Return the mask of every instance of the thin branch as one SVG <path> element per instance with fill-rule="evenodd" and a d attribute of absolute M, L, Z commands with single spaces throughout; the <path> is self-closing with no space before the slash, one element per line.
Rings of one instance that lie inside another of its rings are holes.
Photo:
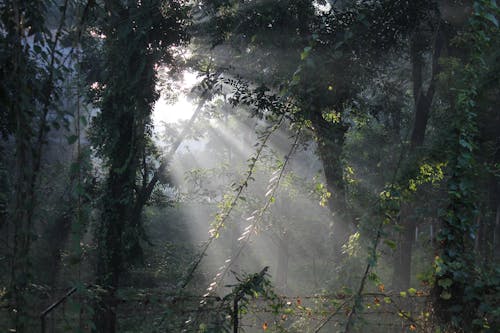
<path fill-rule="evenodd" d="M 35 160 L 30 186 L 32 191 L 34 189 L 38 172 L 41 166 L 41 158 L 43 143 L 43 139 L 45 135 L 47 119 L 50 103 L 51 105 L 51 100 L 50 96 L 52 95 L 55 86 L 53 81 L 54 77 L 54 73 L 56 56 L 56 50 L 59 40 L 60 39 L 66 18 L 67 7 L 69 1 L 65 0 L 62 10 L 62 15 L 55 36 L 55 38 L 51 47 L 51 56 L 49 68 L 49 76 L 45 85 L 44 93 L 46 94 L 38 133 Z"/>
<path fill-rule="evenodd" d="M 223 272 L 219 277 L 219 281 L 223 279 L 229 270 L 229 269 L 242 252 L 245 247 L 249 242 L 252 232 L 262 219 L 265 213 L 273 202 L 275 193 L 279 187 L 280 183 L 287 165 L 297 146 L 299 141 L 301 128 L 299 128 L 294 141 L 290 148 L 289 152 L 286 156 L 283 164 L 279 171 L 279 173 L 271 192 L 267 192 L 268 199 L 264 207 L 259 211 L 259 215 L 256 217 L 248 230 L 248 233 L 245 238 L 242 239 L 242 244 L 238 250 L 236 254 L 231 257 L 230 261 Z"/>
<path fill-rule="evenodd" d="M 321 323 L 316 328 L 313 333 L 317 333 L 339 312 L 350 299 L 347 299 L 333 312 Z"/>
<path fill-rule="evenodd" d="M 250 181 L 255 170 L 256 164 L 260 157 L 268 141 L 271 136 L 278 128 L 282 121 L 283 121 L 284 117 L 282 116 L 277 123 L 271 128 L 263 139 L 250 166 L 246 177 L 238 188 L 238 190 L 235 196 L 231 202 L 226 212 L 221 212 L 222 219 L 215 228 L 212 233 L 212 234 L 206 243 L 197 259 L 188 272 L 185 281 L 181 285 L 181 290 L 185 288 L 189 283 L 192 279 L 194 273 L 198 267 L 206 253 L 209 247 L 220 231 L 224 225 L 227 219 L 236 205 L 244 190 Z"/>

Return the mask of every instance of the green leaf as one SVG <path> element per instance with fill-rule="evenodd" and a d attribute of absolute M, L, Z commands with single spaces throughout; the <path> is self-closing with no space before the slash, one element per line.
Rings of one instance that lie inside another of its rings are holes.
<path fill-rule="evenodd" d="M 301 60 L 302 60 L 306 59 L 309 55 L 309 54 L 312 49 L 312 47 L 311 46 L 307 46 L 307 48 L 306 46 L 301 54 Z"/>
<path fill-rule="evenodd" d="M 335 59 L 339 59 L 343 57 L 343 52 L 338 50 L 333 53 L 333 58 Z"/>
<path fill-rule="evenodd" d="M 377 274 L 372 272 L 370 274 L 369 272 L 368 279 L 371 281 L 379 282 L 380 280 Z"/>
<path fill-rule="evenodd" d="M 387 240 L 389 239 L 385 240 L 384 239 L 384 244 L 391 248 L 393 250 L 397 249 L 396 248 L 396 243 L 392 240 Z"/>
<path fill-rule="evenodd" d="M 494 24 L 498 29 L 499 27 L 499 23 L 496 17 L 491 13 L 486 13 L 484 17 L 489 21 Z"/>
<path fill-rule="evenodd" d="M 451 293 L 447 291 L 443 291 L 440 295 L 440 299 L 441 298 L 445 300 L 447 300 L 451 299 L 452 295 Z"/>
<path fill-rule="evenodd" d="M 78 137 L 77 135 L 71 135 L 67 137 L 67 141 L 69 145 L 70 143 L 70 145 L 75 143 L 77 141 Z"/>
<path fill-rule="evenodd" d="M 446 289 L 447 288 L 449 288 L 453 283 L 453 282 L 450 278 L 447 278 L 443 279 L 439 279 L 438 281 L 438 285 Z"/>
<path fill-rule="evenodd" d="M 87 126 L 88 123 L 86 117 L 82 116 L 80 118 L 80 122 L 84 127 Z"/>
<path fill-rule="evenodd" d="M 300 81 L 300 75 L 293 75 L 292 80 L 290 84 L 290 85 L 294 86 L 292 85 L 297 85 Z"/>

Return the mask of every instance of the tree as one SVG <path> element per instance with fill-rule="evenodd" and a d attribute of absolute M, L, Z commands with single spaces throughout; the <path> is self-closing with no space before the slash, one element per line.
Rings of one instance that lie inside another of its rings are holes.
<path fill-rule="evenodd" d="M 65 34 L 69 9 L 68 1 L 61 2 L 60 10 L 56 10 L 46 2 L 32 1 L 19 2 L 15 1 L 5 1 L 0 7 L 0 27 L 3 33 L 0 39 L 1 49 L 0 57 L 2 65 L 0 75 L 2 83 L 0 87 L 0 129 L 3 141 L 2 145 L 13 151 L 12 169 L 15 175 L 10 185 L 13 193 L 7 197 L 7 212 L 4 223 L 0 224 L 6 232 L 6 240 L 10 248 L 9 308 L 12 319 L 11 327 L 20 333 L 27 329 L 29 303 L 27 299 L 33 279 L 31 253 L 32 245 L 35 239 L 34 216 L 37 208 L 39 174 L 43 163 L 43 151 L 49 129 L 61 127 L 64 111 L 60 107 L 60 94 L 64 76 L 68 72 L 69 68 L 60 50 L 60 43 Z M 56 19 L 52 22 L 46 21 L 46 16 L 51 11 Z"/>
<path fill-rule="evenodd" d="M 392 1 L 379 1 L 367 3 L 344 3 L 338 6 L 334 5 L 328 10 L 321 10 L 314 1 L 279 1 L 272 4 L 258 2 L 252 5 L 241 6 L 231 1 L 208 3 L 208 13 L 224 13 L 213 18 L 213 41 L 216 46 L 214 56 L 225 66 L 228 52 L 233 52 L 234 56 L 244 59 L 239 66 L 233 64 L 230 71 L 233 75 L 240 75 L 254 83 L 267 85 L 293 99 L 298 111 L 293 116 L 295 121 L 306 121 L 314 132 L 318 145 L 317 151 L 322 161 L 328 190 L 331 194 L 329 204 L 335 223 L 335 242 L 338 252 L 356 226 L 356 214 L 350 202 L 345 183 L 343 151 L 346 135 L 352 122 L 349 118 L 350 108 L 372 78 L 387 65 L 388 58 L 383 56 L 402 46 L 409 37 L 418 34 L 433 12 L 433 3 L 429 1 L 408 2 Z M 415 63 L 415 100 L 420 103 L 414 134 L 416 140 L 422 136 L 430 105 L 425 101 L 432 100 L 434 82 L 423 98 L 416 96 L 420 93 L 422 65 L 420 60 L 421 52 L 416 49 Z M 259 78 L 255 78 L 242 70 L 248 58 L 265 73 Z M 227 54 L 218 53 L 217 45 L 227 40 L 220 48 Z M 280 61 L 276 63 L 269 60 L 269 54 Z M 237 56 L 246 49 L 246 56 Z M 283 55 L 283 49 L 290 50 Z M 440 57 L 437 51 L 435 61 Z"/>
<path fill-rule="evenodd" d="M 487 254 L 475 246 L 475 238 L 482 236 L 480 230 L 486 225 L 478 221 L 491 219 L 491 215 L 495 216 L 495 206 L 487 203 L 490 189 L 482 190 L 491 179 L 488 165 L 497 164 L 497 155 L 492 153 L 481 154 L 478 149 L 491 140 L 498 140 L 498 133 L 494 135 L 486 130 L 481 132 L 478 120 L 488 118 L 496 124 L 498 120 L 490 114 L 492 99 L 485 97 L 499 79 L 490 76 L 490 68 L 498 59 L 498 42 L 499 26 L 496 18 L 500 14 L 497 4 L 484 1 L 475 1 L 474 12 L 461 38 L 454 46 L 463 48 L 458 58 L 455 52 L 448 60 L 447 78 L 454 80 L 449 96 L 448 110 L 454 115 L 446 142 L 449 147 L 446 151 L 449 164 L 447 183 L 447 207 L 441 218 L 441 229 L 438 236 L 439 245 L 435 263 L 435 282 L 433 293 L 436 314 L 443 326 L 453 330 L 466 331 L 485 329 L 497 329 L 499 324 L 498 315 L 492 309 L 490 302 L 496 300 L 499 294 L 498 288 L 491 285 L 498 283 L 499 273 L 496 266 L 478 259 Z M 489 224 L 489 232 L 495 233 L 494 224 Z"/>
<path fill-rule="evenodd" d="M 171 57 L 168 48 L 183 42 L 186 38 L 184 30 L 185 9 L 179 1 L 166 3 L 152 0 L 143 2 L 128 2 L 104 1 L 103 7 L 96 6 L 93 10 L 96 15 L 97 33 L 103 34 L 102 53 L 102 65 L 104 70 L 98 80 L 100 97 L 96 104 L 100 108 L 100 112 L 93 121 L 93 142 L 105 164 L 107 171 L 101 205 L 101 216 L 96 232 L 96 240 L 98 248 L 96 282 L 106 291 L 96 309 L 95 322 L 97 332 L 114 332 L 116 328 L 116 311 L 117 301 L 115 295 L 121 275 L 131 257 L 137 250 L 142 205 L 136 213 L 134 204 L 138 197 L 136 182 L 146 138 L 150 133 L 150 116 L 153 105 L 157 98 L 155 65 L 160 61 L 169 61 Z"/>
<path fill-rule="evenodd" d="M 254 321 L 264 330 L 326 330 L 342 324 L 346 333 L 371 322 L 358 320 L 366 310 L 393 314 L 386 324 L 422 331 L 497 331 L 499 327 L 500 149 L 498 102 L 500 65 L 499 8 L 495 1 L 401 0 L 351 1 L 301 0 L 252 1 L 216 0 L 191 3 L 179 0 L 6 1 L 0 7 L 0 330 L 34 331 L 38 312 L 44 319 L 54 315 L 54 330 L 60 329 L 56 319 L 63 312 L 82 329 L 93 320 L 95 332 L 111 332 L 122 329 L 214 330 L 232 327 L 234 331 Z M 154 141 L 151 117 L 161 81 L 160 66 L 170 79 L 188 66 L 205 76 L 197 89 L 196 111 L 177 137 L 169 132 L 169 151 L 162 156 Z M 203 110 L 226 124 L 211 127 L 218 120 L 202 121 L 207 133 L 193 151 L 172 159 L 184 138 L 189 138 Z M 269 288 L 266 265 L 284 296 L 276 296 Z M 151 322 L 145 326 L 134 316 L 118 319 L 132 308 Z M 271 308 L 246 296 L 257 293 L 270 296 Z M 82 111 L 88 102 L 93 108 L 89 132 Z M 224 287 L 232 270 L 236 279 L 233 292 Z M 195 55 L 181 64 L 176 57 L 185 51 Z M 180 199 L 175 208 L 170 206 L 169 193 Z M 290 293 L 311 293 L 315 295 L 290 299 Z M 220 260 L 224 262 L 216 272 L 207 266 Z M 181 164 L 187 180 L 177 184 Z M 241 278 L 248 269 L 262 272 Z M 205 290 L 206 276 L 214 278 Z M 200 249 L 193 244 L 207 239 Z M 82 268 L 95 264 L 95 272 Z"/>

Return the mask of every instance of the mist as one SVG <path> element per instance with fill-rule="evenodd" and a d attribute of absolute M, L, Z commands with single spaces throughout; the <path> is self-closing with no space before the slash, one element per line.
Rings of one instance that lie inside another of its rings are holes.
<path fill-rule="evenodd" d="M 4 1 L 0 8 L 0 332 L 162 332 L 231 333 L 410 332 L 495 332 L 500 330 L 500 245 L 500 118 L 497 110 L 499 91 L 499 8 L 495 1 L 400 1 L 258 0 L 184 1 L 180 0 L 100 1 Z"/>

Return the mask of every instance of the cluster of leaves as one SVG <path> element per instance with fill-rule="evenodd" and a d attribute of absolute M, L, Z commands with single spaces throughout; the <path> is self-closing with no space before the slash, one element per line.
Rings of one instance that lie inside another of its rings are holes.
<path fill-rule="evenodd" d="M 487 58 L 492 47 L 498 46 L 493 42 L 499 35 L 498 17 L 500 10 L 495 1 L 475 1 L 474 6 L 474 14 L 471 20 L 470 29 L 461 37 L 473 43 L 470 49 L 467 62 L 459 72 L 453 95 L 455 101 L 453 111 L 455 116 L 453 124 L 454 132 L 449 138 L 450 142 L 450 177 L 447 183 L 449 201 L 449 205 L 442 218 L 443 226 L 438 236 L 441 251 L 435 262 L 436 272 L 436 284 L 434 289 L 438 314 L 440 319 L 448 323 L 453 327 L 468 330 L 495 329 L 499 322 L 498 312 L 490 302 L 498 297 L 499 289 L 489 283 L 498 280 L 498 270 L 492 267 L 483 268 L 475 264 L 477 259 L 472 251 L 474 240 L 477 236 L 477 226 L 475 222 L 479 213 L 479 188 L 480 180 L 478 171 L 483 167 L 479 164 L 478 145 L 479 130 L 478 116 L 483 110 L 478 103 L 479 96 L 490 87 L 482 79 L 489 70 Z"/>

